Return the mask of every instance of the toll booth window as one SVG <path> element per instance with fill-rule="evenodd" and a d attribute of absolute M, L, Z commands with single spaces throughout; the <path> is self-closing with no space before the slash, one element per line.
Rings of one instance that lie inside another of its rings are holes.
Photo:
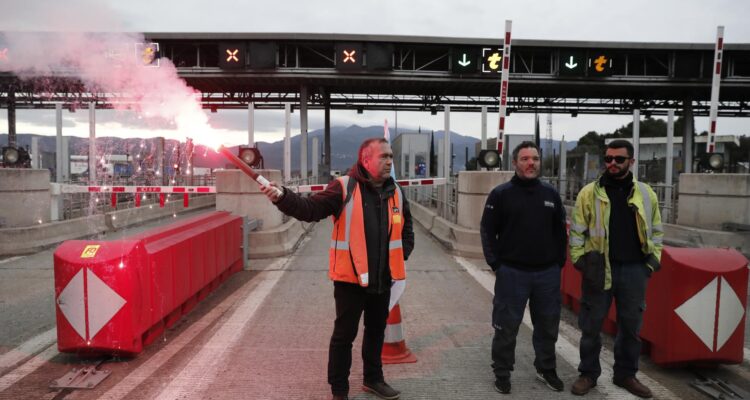
<path fill-rule="evenodd" d="M 189 68 L 198 66 L 198 46 L 192 43 L 173 43 L 169 44 L 165 44 L 165 50 L 164 54 L 171 60 L 176 67 L 180 68 L 182 67 Z"/>
<path fill-rule="evenodd" d="M 335 49 L 333 44 L 306 44 L 298 46 L 299 62 L 299 68 L 334 68 Z"/>
<path fill-rule="evenodd" d="M 218 55 L 216 49 L 216 44 L 213 43 L 209 44 L 199 44 L 199 67 L 218 67 L 219 63 Z"/>

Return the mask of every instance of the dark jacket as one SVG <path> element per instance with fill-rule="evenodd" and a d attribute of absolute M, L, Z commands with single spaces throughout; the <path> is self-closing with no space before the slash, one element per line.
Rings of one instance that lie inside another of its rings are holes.
<path fill-rule="evenodd" d="M 481 239 L 486 262 L 494 271 L 502 264 L 521 269 L 536 270 L 555 265 L 561 267 L 565 264 L 567 246 L 566 223 L 566 214 L 558 192 L 550 185 L 537 180 L 524 180 L 514 176 L 510 181 L 498 186 L 491 191 L 487 199 L 480 226 Z"/>
<path fill-rule="evenodd" d="M 397 184 L 391 177 L 379 188 L 373 187 L 368 173 L 360 164 L 356 164 L 349 173 L 350 179 L 355 179 L 361 190 L 365 225 L 365 235 L 367 243 L 368 263 L 369 273 L 371 277 L 370 284 L 367 288 L 368 292 L 382 293 L 390 289 L 391 281 L 391 276 L 388 264 L 388 243 L 389 239 L 388 224 L 388 199 L 393 196 Z M 320 220 L 332 215 L 339 216 L 343 205 L 343 188 L 338 180 L 333 180 L 324 191 L 316 193 L 308 197 L 303 197 L 285 188 L 283 196 L 276 204 L 280 211 L 299 220 L 308 222 Z M 408 202 L 404 197 L 403 202 L 403 212 L 404 222 L 402 236 L 404 259 L 408 258 L 414 247 L 413 225 Z"/>

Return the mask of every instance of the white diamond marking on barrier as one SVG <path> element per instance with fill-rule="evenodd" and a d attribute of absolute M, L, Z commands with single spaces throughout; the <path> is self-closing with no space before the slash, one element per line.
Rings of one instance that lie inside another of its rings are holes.
<path fill-rule="evenodd" d="M 745 311 L 740 299 L 729 283 L 723 278 L 721 284 L 717 335 L 717 351 L 719 351 L 734 332 L 741 321 Z"/>
<path fill-rule="evenodd" d="M 713 347 L 714 329 L 716 321 L 716 293 L 718 286 L 717 282 L 719 278 L 715 278 L 695 295 L 676 308 L 675 312 L 707 347 L 711 352 Z"/>
<path fill-rule="evenodd" d="M 86 338 L 86 326 L 84 302 L 84 293 L 83 270 L 86 268 L 81 268 L 61 292 L 57 300 L 58 305 L 61 311 L 76 332 L 85 340 Z"/>
<path fill-rule="evenodd" d="M 124 305 L 127 302 L 122 297 L 90 270 L 87 270 L 88 306 L 89 338 L 93 338 L 111 319 Z"/>

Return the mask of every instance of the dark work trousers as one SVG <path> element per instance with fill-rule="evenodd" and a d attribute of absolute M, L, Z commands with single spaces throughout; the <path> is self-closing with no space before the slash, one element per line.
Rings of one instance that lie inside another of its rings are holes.
<path fill-rule="evenodd" d="M 366 292 L 366 289 L 356 284 L 340 282 L 334 282 L 334 294 L 336 309 L 336 316 L 333 333 L 330 340 L 328 370 L 328 380 L 333 394 L 348 394 L 349 388 L 348 380 L 352 361 L 352 344 L 357 334 L 360 319 L 364 311 L 364 333 L 362 351 L 364 382 L 384 382 L 381 357 L 390 297 L 390 290 L 379 294 Z"/>
<path fill-rule="evenodd" d="M 580 363 L 578 369 L 581 375 L 586 375 L 596 381 L 602 372 L 599 358 L 602 345 L 600 333 L 603 322 L 607 315 L 614 297 L 616 308 L 617 332 L 614 347 L 614 378 L 619 379 L 634 376 L 638 370 L 638 365 L 641 348 L 641 340 L 639 336 L 645 304 L 645 295 L 650 269 L 643 263 L 625 263 L 611 262 L 612 284 L 610 290 L 600 291 L 592 290 L 584 285 L 582 289 L 582 298 L 578 324 L 582 333 L 580 344 Z"/>
<path fill-rule="evenodd" d="M 535 353 L 534 365 L 538 371 L 554 370 L 556 366 L 555 345 L 558 335 L 561 307 L 560 281 L 561 269 L 556 265 L 536 271 L 528 271 L 502 265 L 496 272 L 496 278 L 492 320 L 495 331 L 492 343 L 492 367 L 496 377 L 509 377 L 515 362 L 516 339 L 528 300 L 533 328 L 532 341 Z"/>

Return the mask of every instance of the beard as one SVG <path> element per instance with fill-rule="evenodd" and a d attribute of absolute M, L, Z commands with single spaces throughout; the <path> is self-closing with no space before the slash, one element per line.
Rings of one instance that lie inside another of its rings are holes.
<path fill-rule="evenodd" d="M 610 177 L 616 179 L 620 179 L 624 177 L 628 174 L 629 170 L 630 169 L 626 167 L 615 173 L 610 172 L 609 168 L 606 169 L 605 173 Z"/>

